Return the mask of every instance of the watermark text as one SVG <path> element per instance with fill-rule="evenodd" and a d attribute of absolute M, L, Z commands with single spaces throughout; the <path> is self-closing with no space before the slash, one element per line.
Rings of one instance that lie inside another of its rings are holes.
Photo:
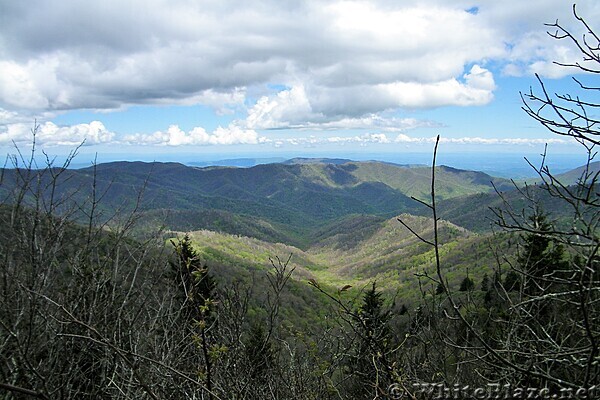
<path fill-rule="evenodd" d="M 524 399 L 554 399 L 558 400 L 563 399 L 595 399 L 600 398 L 600 386 L 592 386 L 588 388 L 564 388 L 552 390 L 548 388 L 532 388 L 518 387 L 507 384 L 489 383 L 483 387 L 477 387 L 456 384 L 451 386 L 441 383 L 413 383 L 408 385 L 393 384 L 389 387 L 388 392 L 389 398 L 393 400 L 408 399 L 452 400 L 469 399 L 493 400 Z"/>

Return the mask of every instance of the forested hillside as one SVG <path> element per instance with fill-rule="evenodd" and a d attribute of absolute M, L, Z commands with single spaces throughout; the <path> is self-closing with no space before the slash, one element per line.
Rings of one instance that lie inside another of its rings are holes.
<path fill-rule="evenodd" d="M 270 241 L 280 241 L 304 247 L 318 230 L 339 219 L 354 214 L 365 214 L 388 218 L 401 213 L 418 213 L 422 206 L 410 197 L 425 198 L 430 179 L 430 169 L 423 167 L 404 167 L 385 163 L 348 161 L 340 164 L 309 161 L 301 165 L 297 160 L 292 164 L 269 164 L 248 168 L 213 167 L 203 168 L 190 167 L 174 163 L 121 162 L 97 165 L 89 168 L 63 171 L 57 168 L 34 172 L 46 188 L 55 187 L 50 184 L 56 176 L 56 190 L 81 202 L 90 195 L 86 188 L 94 186 L 95 194 L 103 200 L 97 205 L 108 218 L 117 210 L 131 212 L 135 209 L 141 213 L 142 224 L 163 225 L 169 229 L 182 231 L 206 229 L 255 237 Z M 450 199 L 467 194 L 492 192 L 494 183 L 498 188 L 512 189 L 510 182 L 480 173 L 440 167 L 437 172 L 440 178 L 439 191 L 440 199 Z M 19 170 L 3 170 L 4 184 L 1 190 L 5 197 L 19 184 Z M 51 196 L 47 190 L 42 196 Z"/>

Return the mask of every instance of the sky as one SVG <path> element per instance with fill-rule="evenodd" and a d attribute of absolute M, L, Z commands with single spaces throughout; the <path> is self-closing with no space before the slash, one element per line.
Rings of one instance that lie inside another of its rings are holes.
<path fill-rule="evenodd" d="M 551 39 L 544 24 L 558 21 L 577 36 L 584 31 L 572 14 L 572 4 L 564 0 L 445 1 L 441 0 L 304 1 L 284 0 L 241 1 L 213 0 L 91 0 L 31 1 L 0 0 L 0 151 L 6 154 L 31 147 L 32 129 L 37 121 L 36 146 L 51 154 L 65 154 L 80 145 L 79 153 L 124 160 L 146 159 L 177 160 L 182 157 L 221 158 L 240 156 L 379 154 L 431 152 L 436 135 L 441 135 L 441 151 L 457 153 L 534 153 L 543 150 L 545 143 L 556 153 L 578 153 L 581 146 L 550 133 L 524 113 L 519 92 L 539 91 L 538 75 L 552 93 L 577 93 L 573 76 L 592 86 L 600 86 L 599 77 L 554 64 L 583 61 L 571 41 Z M 576 10 L 591 23 L 600 21 L 600 1 L 580 0 Z"/>

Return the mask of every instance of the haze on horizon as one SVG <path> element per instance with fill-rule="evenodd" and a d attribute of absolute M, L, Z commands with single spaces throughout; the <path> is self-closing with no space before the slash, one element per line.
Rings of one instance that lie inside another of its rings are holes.
<path fill-rule="evenodd" d="M 567 139 L 554 136 L 523 113 L 519 91 L 538 90 L 537 73 L 554 93 L 577 93 L 570 75 L 574 74 L 591 86 L 600 86 L 595 77 L 554 64 L 580 62 L 580 56 L 570 42 L 554 40 L 547 35 L 544 23 L 560 22 L 577 34 L 582 31 L 572 15 L 572 5 L 562 0 L 502 1 L 403 1 L 274 1 L 253 2 L 213 1 L 200 2 L 151 0 L 105 1 L 17 2 L 0 0 L 0 148 L 5 154 L 30 144 L 34 120 L 41 124 L 36 143 L 51 154 L 63 154 L 83 142 L 83 154 L 119 154 L 124 159 L 145 159 L 156 156 L 171 160 L 188 153 L 214 159 L 242 154 L 273 157 L 282 154 L 364 154 L 425 153 L 431 150 L 435 136 L 440 133 L 445 152 L 538 154 L 547 142 L 552 153 L 575 153 L 580 149 Z M 600 3 L 587 0 L 576 3 L 578 12 L 592 22 L 600 19 Z"/>

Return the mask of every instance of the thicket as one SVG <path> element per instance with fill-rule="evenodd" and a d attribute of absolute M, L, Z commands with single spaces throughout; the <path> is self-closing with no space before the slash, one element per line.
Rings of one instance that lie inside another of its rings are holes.
<path fill-rule="evenodd" d="M 448 286 L 447 267 L 440 262 L 439 220 L 435 192 L 435 147 L 429 202 L 417 200 L 431 211 L 432 235 L 425 237 L 406 223 L 406 228 L 435 252 L 435 274 L 421 274 L 422 299 L 415 308 L 399 304 L 402 298 L 388 299 L 374 283 L 358 292 L 347 285 L 334 290 L 313 280 L 305 287 L 320 299 L 319 320 L 305 326 L 291 325 L 289 298 L 298 288 L 289 259 L 272 258 L 268 272 L 252 279 L 219 281 L 200 255 L 186 235 L 165 245 L 163 233 L 132 238 L 141 192 L 119 212 L 107 216 L 102 204 L 107 188 L 95 184 L 67 194 L 59 186 L 75 153 L 59 168 L 49 160 L 41 167 L 36 164 L 35 141 L 30 156 L 15 155 L 11 171 L 1 176 L 0 239 L 0 398 L 83 399 L 113 398 L 118 399 L 250 399 L 255 398 L 318 399 L 431 398 L 441 386 L 449 398 L 458 387 L 484 387 L 491 382 L 511 388 L 539 388 L 558 395 L 600 384 L 600 283 L 598 272 L 600 257 L 598 175 L 590 169 L 598 142 L 597 102 L 565 94 L 551 97 L 540 79 L 540 93 L 523 93 L 525 112 L 553 132 L 577 141 L 587 152 L 586 165 L 576 185 L 564 186 L 543 162 L 536 170 L 542 182 L 535 187 L 516 187 L 527 205 L 517 208 L 500 192 L 504 205 L 494 210 L 498 226 L 515 235 L 516 256 L 500 251 L 496 253 L 497 264 L 492 274 L 475 278 L 466 271 L 460 288 Z M 583 62 L 570 66 L 594 75 L 600 73 L 600 39 L 574 9 L 574 16 L 588 33 L 577 38 L 558 23 L 550 25 L 554 39 L 571 41 L 583 54 Z M 535 195 L 541 189 L 571 212 L 573 223 L 557 225 Z M 579 90 L 595 95 L 600 89 L 575 80 Z"/>

